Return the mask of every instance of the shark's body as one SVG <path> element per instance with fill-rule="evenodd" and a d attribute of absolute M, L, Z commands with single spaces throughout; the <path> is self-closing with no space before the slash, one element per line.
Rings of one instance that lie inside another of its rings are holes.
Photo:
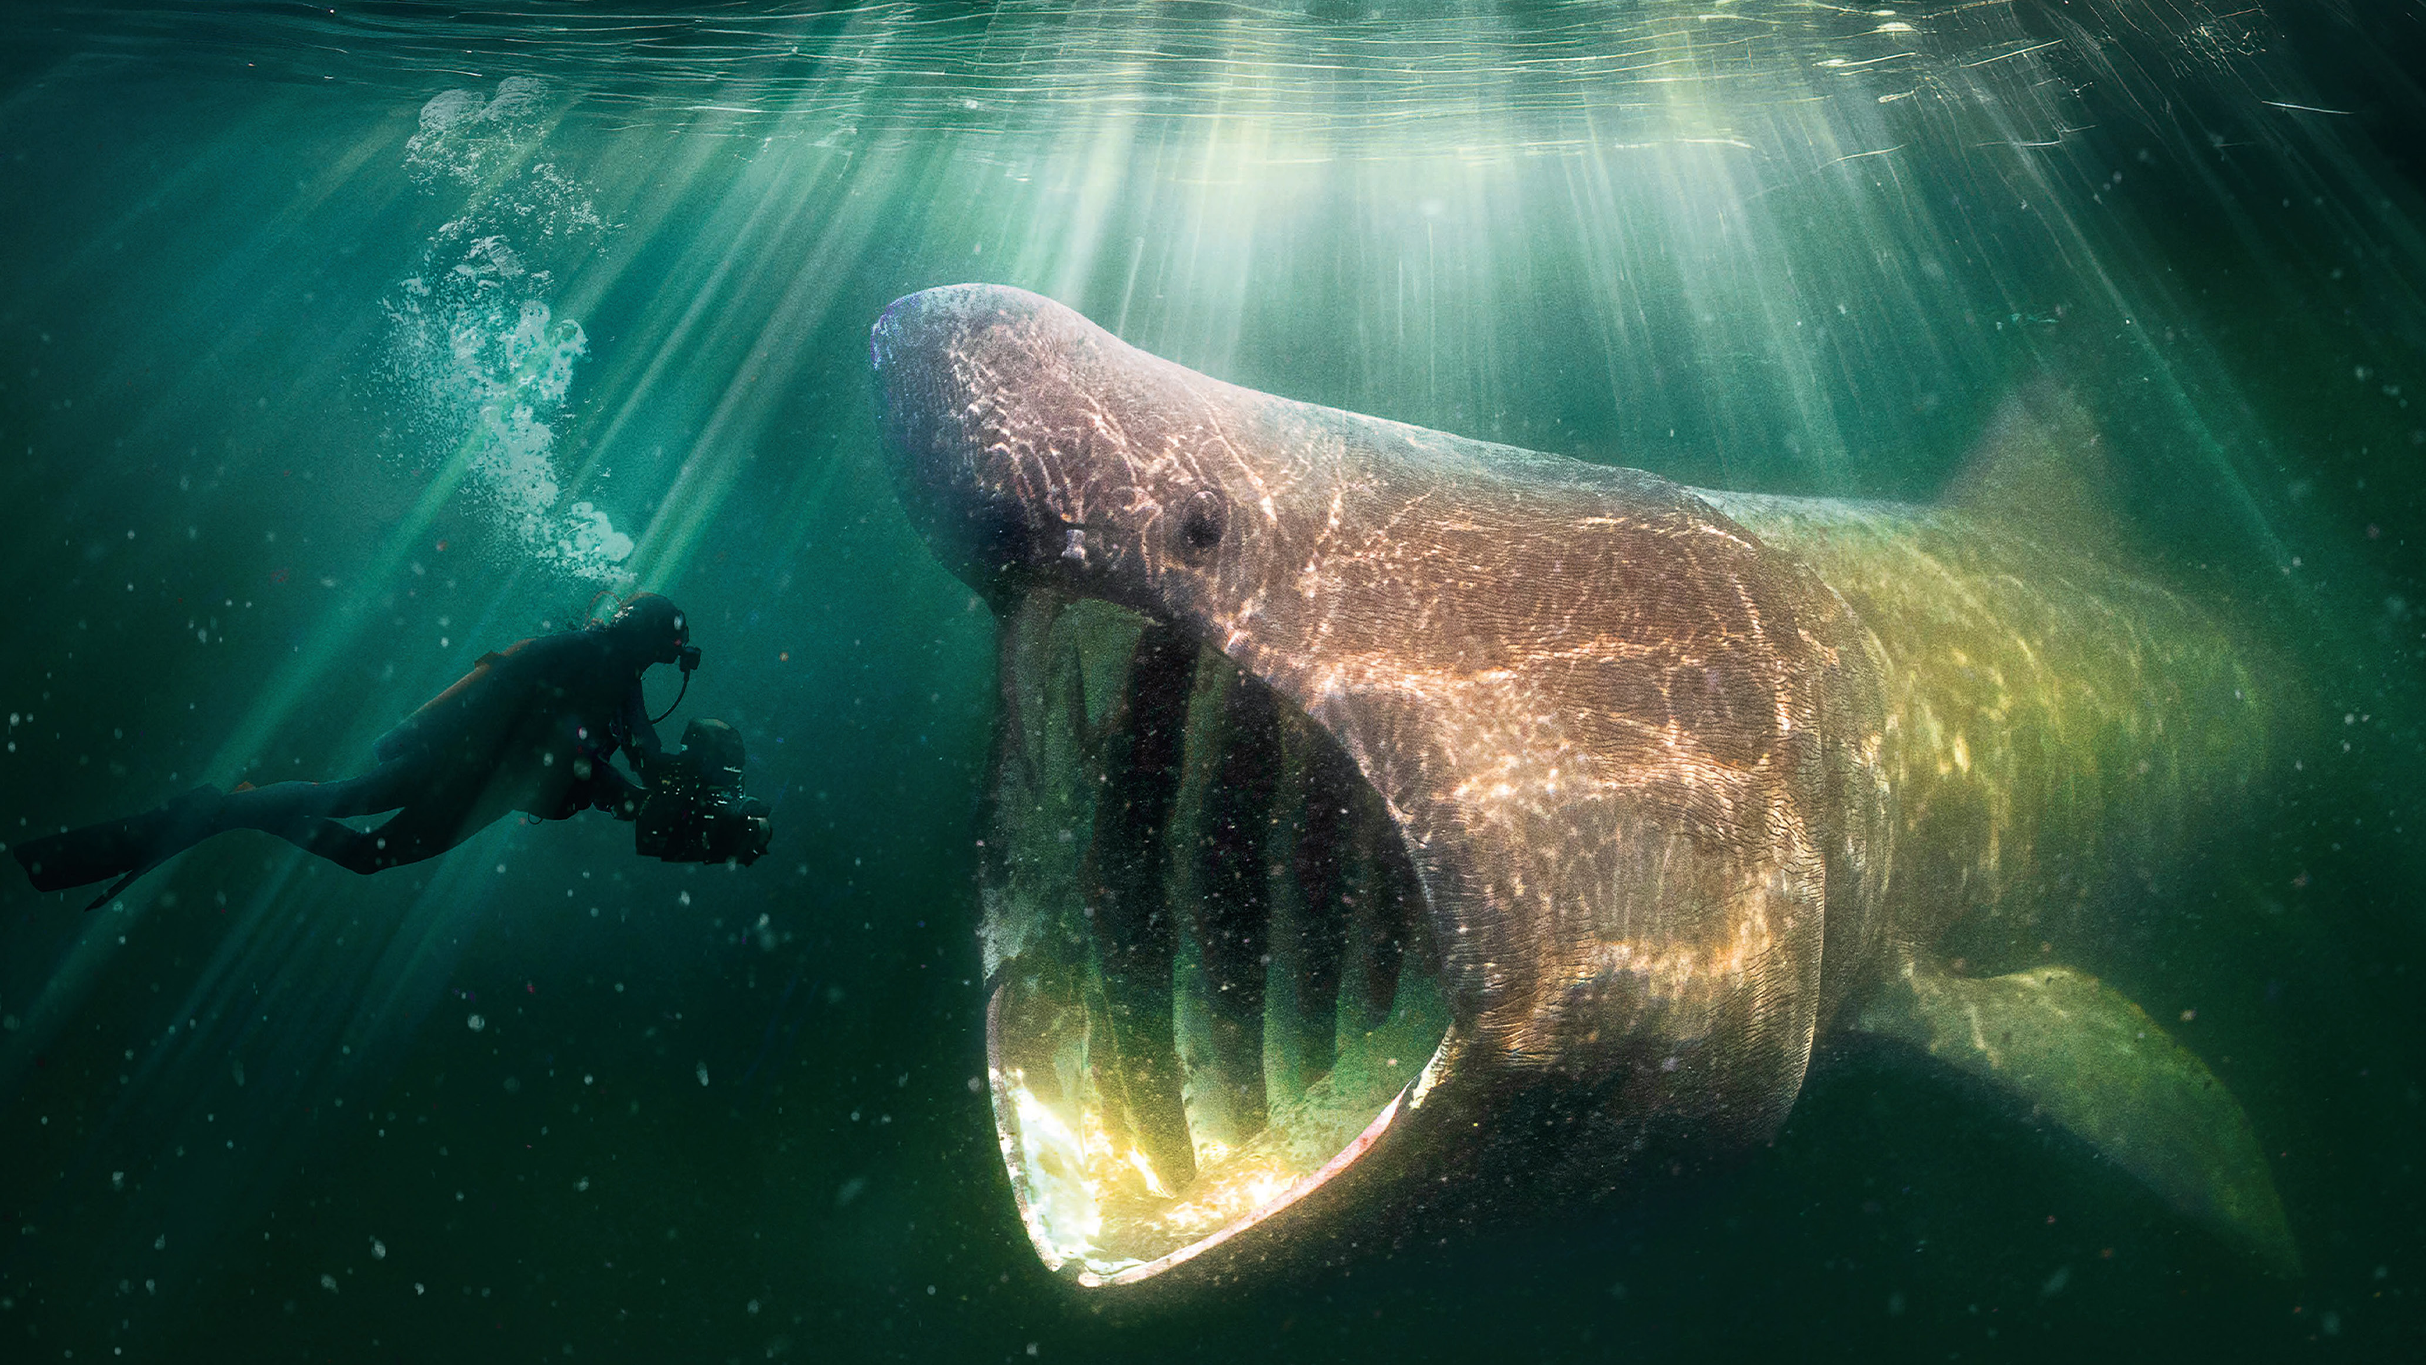
<path fill-rule="evenodd" d="M 1725 494 L 1241 390 L 1132 349 L 1060 305 L 1014 290 L 965 285 L 900 300 L 877 326 L 873 347 L 902 496 L 931 545 L 1004 619 L 1004 703 L 985 879 L 991 1065 L 1006 1164 L 1039 1253 L 1093 1285 L 1371 1241 L 1404 1223 L 1609 1189 L 1745 1148 L 1777 1131 L 1826 1032 L 1854 1027 L 1902 1038 L 2009 1087 L 2278 1268 L 2297 1260 L 2248 1121 L 2204 1067 L 2118 994 L 2064 967 L 1978 978 L 1942 966 L 1947 941 L 2034 940 L 2167 854 L 2198 801 L 2238 788 L 2262 744 L 2262 693 L 2230 633 L 2180 599 L 2034 531 L 1975 512 Z"/>

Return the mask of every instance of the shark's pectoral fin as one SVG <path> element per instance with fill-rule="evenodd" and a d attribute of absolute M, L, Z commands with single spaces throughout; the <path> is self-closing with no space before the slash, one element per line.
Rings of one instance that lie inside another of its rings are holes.
<path fill-rule="evenodd" d="M 2188 1217 L 2256 1256 L 2275 1274 L 2298 1275 L 2299 1255 L 2254 1131 L 2237 1101 L 2199 1058 L 2173 1040 L 2134 1003 L 2093 977 L 2061 966 L 1969 980 L 1916 963 L 1888 984 L 1854 1021 L 1861 1032 L 1897 1039 L 2009 1091 L 2137 1177 Z"/>

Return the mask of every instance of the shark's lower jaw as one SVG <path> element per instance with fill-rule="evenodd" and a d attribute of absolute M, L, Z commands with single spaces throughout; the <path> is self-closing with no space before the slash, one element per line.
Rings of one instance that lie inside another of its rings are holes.
<path fill-rule="evenodd" d="M 1003 620 L 1001 717 L 983 860 L 989 1075 L 1003 1159 L 1028 1232 L 1044 1263 L 1088 1286 L 1137 1283 L 1185 1263 L 1269 1219 L 1349 1169 L 1383 1136 L 1442 1049 L 1448 1024 L 1419 886 L 1381 801 L 1322 730 L 1223 656 L 1166 624 L 1103 602 L 1031 593 Z"/>

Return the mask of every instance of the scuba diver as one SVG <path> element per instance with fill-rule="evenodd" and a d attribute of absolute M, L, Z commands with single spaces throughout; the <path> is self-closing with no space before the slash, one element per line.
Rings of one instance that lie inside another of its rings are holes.
<path fill-rule="evenodd" d="M 118 879 L 89 909 L 105 904 L 151 868 L 214 834 L 235 829 L 262 830 L 358 873 L 367 874 L 445 853 L 510 810 L 553 821 L 598 808 L 639 823 L 639 851 L 681 861 L 754 860 L 765 848 L 768 831 L 763 804 L 739 797 L 740 737 L 718 721 L 693 721 L 679 754 L 663 750 L 643 701 L 642 677 L 653 664 L 677 663 L 687 684 L 700 659 L 682 611 L 661 595 L 642 592 L 601 623 L 517 642 L 480 658 L 471 671 L 374 742 L 378 766 L 361 776 L 327 783 L 292 781 L 225 792 L 202 786 L 152 811 L 18 843 L 12 850 L 38 890 L 48 892 L 113 877 Z M 609 762 L 620 748 L 630 761 L 649 786 L 634 783 Z M 397 814 L 366 832 L 340 820 L 388 811 Z"/>

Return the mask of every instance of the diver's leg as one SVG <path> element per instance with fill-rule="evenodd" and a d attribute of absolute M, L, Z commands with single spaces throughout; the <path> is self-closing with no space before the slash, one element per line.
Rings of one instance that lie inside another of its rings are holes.
<path fill-rule="evenodd" d="M 326 783 L 285 782 L 223 794 L 215 787 L 200 787 L 153 811 L 19 843 L 11 849 L 39 891 L 59 890 L 116 876 L 118 880 L 87 908 L 105 904 L 150 869 L 216 833 L 243 827 L 271 833 L 361 873 L 416 860 L 444 851 L 503 812 L 503 806 L 482 813 L 485 794 L 429 793 L 434 775 L 408 762 L 391 762 L 355 778 Z M 416 796 L 425 798 L 414 821 L 395 820 L 368 835 L 344 826 L 333 817 L 375 813 L 414 804 Z"/>
<path fill-rule="evenodd" d="M 453 793 L 436 793 L 429 799 L 410 802 L 391 819 L 367 831 L 355 830 L 332 819 L 320 819 L 293 830 L 273 831 L 313 853 L 363 875 L 433 857 L 451 849 L 505 813 L 508 804 L 482 791 L 465 796 Z"/>
<path fill-rule="evenodd" d="M 285 782 L 223 794 L 215 787 L 200 787 L 161 807 L 126 819 L 104 822 L 21 843 L 13 851 L 38 890 L 51 891 L 116 877 L 116 882 L 93 903 L 94 908 L 115 897 L 146 872 L 214 834 L 237 828 L 259 829 L 301 843 L 333 838 L 327 831 L 345 829 L 327 817 L 393 809 L 402 804 L 422 776 L 407 765 L 392 762 L 359 777 L 331 783 Z"/>
<path fill-rule="evenodd" d="M 451 848 L 504 812 L 507 802 L 482 783 L 467 782 L 451 771 L 403 760 L 391 761 L 359 777 L 331 783 L 283 783 L 229 794 L 220 820 L 224 828 L 247 827 L 271 833 L 351 871 L 366 874 L 432 857 Z M 393 818 L 367 831 L 350 828 L 336 818 L 396 810 Z"/>
<path fill-rule="evenodd" d="M 249 828 L 288 837 L 288 830 L 303 832 L 318 820 L 362 815 L 397 809 L 428 785 L 427 774 L 411 763 L 390 762 L 358 777 L 325 783 L 297 781 L 275 783 L 264 787 L 245 787 L 226 795 L 215 820 L 220 829 Z"/>
<path fill-rule="evenodd" d="M 386 811 L 407 805 L 429 785 L 429 774 L 417 765 L 392 761 L 358 777 L 325 783 L 296 781 L 241 788 L 226 796 L 214 821 L 218 829 L 248 828 L 275 835 L 310 851 L 359 870 L 366 870 L 378 846 L 337 819 Z"/>
<path fill-rule="evenodd" d="M 99 823 L 19 842 L 11 850 L 38 891 L 55 891 L 146 869 L 218 831 L 216 816 L 224 797 L 215 787 L 199 787 L 158 808 L 131 817 Z M 124 883 L 107 893 L 114 896 Z"/>

